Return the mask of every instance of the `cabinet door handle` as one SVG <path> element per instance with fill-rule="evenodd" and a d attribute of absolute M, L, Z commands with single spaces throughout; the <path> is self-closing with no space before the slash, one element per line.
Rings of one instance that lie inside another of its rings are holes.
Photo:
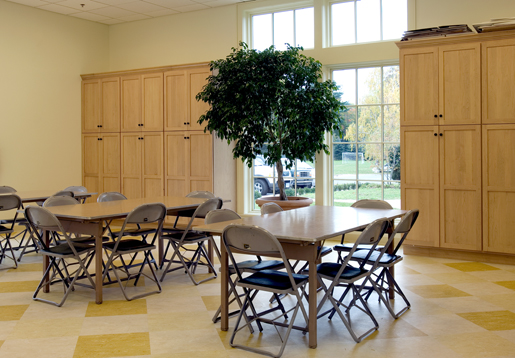
<path fill-rule="evenodd" d="M 187 125 L 190 125 L 190 122 L 187 122 Z"/>
<path fill-rule="evenodd" d="M 102 125 L 97 126 L 100 128 L 102 128 Z"/>
<path fill-rule="evenodd" d="M 185 123 L 184 121 L 184 125 L 187 125 L 186 121 Z"/>
<path fill-rule="evenodd" d="M 434 116 L 434 118 L 437 118 L 438 117 L 436 113 Z"/>
<path fill-rule="evenodd" d="M 441 114 L 438 116 L 441 118 L 444 116 Z"/>
<path fill-rule="evenodd" d="M 434 133 L 434 136 L 437 136 L 437 133 Z"/>
<path fill-rule="evenodd" d="M 441 136 L 443 136 L 443 133 L 438 134 Z"/>

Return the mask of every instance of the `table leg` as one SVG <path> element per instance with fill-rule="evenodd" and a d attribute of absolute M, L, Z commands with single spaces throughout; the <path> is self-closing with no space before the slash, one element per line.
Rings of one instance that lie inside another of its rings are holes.
<path fill-rule="evenodd" d="M 46 247 L 49 247 L 50 235 L 49 231 L 44 230 L 42 234 L 43 242 L 44 242 Z M 43 273 L 45 273 L 48 267 L 49 263 L 49 256 L 45 255 L 43 255 Z M 43 287 L 43 292 L 48 293 L 50 290 L 50 284 L 48 283 Z M 45 279 L 47 283 L 49 279 L 49 273 L 48 273 L 45 278 Z"/>
<path fill-rule="evenodd" d="M 227 331 L 229 327 L 229 321 L 228 316 L 229 308 L 228 295 L 229 297 L 228 286 L 228 255 L 224 245 L 221 245 L 220 252 L 221 250 L 221 312 L 221 331 Z"/>
<path fill-rule="evenodd" d="M 100 305 L 103 301 L 103 291 L 102 293 L 103 285 L 103 273 L 102 260 L 103 256 L 102 247 L 102 237 L 104 229 L 103 228 L 103 221 L 99 221 L 96 235 L 95 236 L 95 281 L 96 303 Z"/>
<path fill-rule="evenodd" d="M 309 245 L 312 249 L 310 254 L 309 265 L 309 313 L 308 311 L 309 319 L 309 348 L 317 348 L 317 291 L 318 287 L 317 272 L 317 267 L 316 263 L 318 254 L 317 245 Z"/>

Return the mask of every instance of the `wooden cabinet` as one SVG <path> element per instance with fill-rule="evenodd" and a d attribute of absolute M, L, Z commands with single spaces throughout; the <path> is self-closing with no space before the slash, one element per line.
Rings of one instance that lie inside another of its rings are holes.
<path fill-rule="evenodd" d="M 513 237 L 515 230 L 515 221 L 513 216 L 515 204 L 515 124 L 506 124 L 502 125 L 483 125 L 483 151 L 482 155 L 483 163 L 483 249 L 488 252 L 497 252 L 515 254 L 515 241 Z"/>
<path fill-rule="evenodd" d="M 165 131 L 188 130 L 203 130 L 205 125 L 200 126 L 197 122 L 200 116 L 206 112 L 209 107 L 206 103 L 197 101 L 195 97 L 200 92 L 207 81 L 210 71 L 208 66 L 203 66 L 193 69 L 175 69 L 164 73 L 165 93 Z"/>
<path fill-rule="evenodd" d="M 120 133 L 110 133 L 106 134 L 82 134 L 82 151 L 83 155 L 82 168 L 82 180 L 83 184 L 89 191 L 101 193 L 107 191 L 120 191 Z M 94 198 L 88 200 L 96 200 L 96 195 Z"/>
<path fill-rule="evenodd" d="M 107 78 L 84 80 L 82 84 L 82 133 L 105 132 L 120 132 L 120 84 L 119 77 L 113 77 Z"/>
<path fill-rule="evenodd" d="M 481 124 L 481 88 L 480 43 L 475 43 L 444 45 L 435 47 L 413 48 L 400 50 L 401 74 L 401 95 L 403 106 L 401 106 L 401 125 L 430 125 Z"/>
<path fill-rule="evenodd" d="M 183 196 L 192 191 L 197 190 L 202 190 L 213 191 L 213 163 L 212 158 L 213 154 L 212 137 L 210 133 L 206 134 L 200 131 L 189 131 L 185 132 L 165 132 L 165 194 L 172 196 Z"/>
<path fill-rule="evenodd" d="M 407 243 L 406 253 L 413 247 L 434 248 L 423 253 L 468 259 L 503 260 L 510 263 L 513 258 L 501 259 L 515 253 L 515 242 L 512 238 L 515 224 L 511 214 L 515 205 L 515 107 L 515 31 L 500 32 L 413 41 L 409 43 L 399 42 L 401 73 L 401 197 L 403 209 L 420 208 L 420 216 Z"/>
<path fill-rule="evenodd" d="M 163 73 L 153 73 L 151 74 L 124 76 L 121 77 L 121 131 L 125 132 L 130 131 L 163 131 Z"/>
<path fill-rule="evenodd" d="M 163 132 L 144 132 L 142 133 L 121 133 L 121 185 L 122 193 L 129 198 L 136 198 L 158 196 L 164 195 L 163 186 Z"/>

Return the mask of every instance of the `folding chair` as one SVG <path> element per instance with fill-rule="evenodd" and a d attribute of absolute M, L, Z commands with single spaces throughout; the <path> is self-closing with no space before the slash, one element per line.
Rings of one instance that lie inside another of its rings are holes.
<path fill-rule="evenodd" d="M 189 276 L 192 282 L 196 285 L 217 277 L 216 271 L 206 251 L 205 244 L 206 242 L 210 243 L 219 259 L 220 259 L 220 254 L 212 236 L 202 233 L 196 232 L 191 229 L 195 218 L 205 218 L 208 212 L 216 209 L 220 209 L 222 205 L 222 198 L 211 198 L 203 203 L 194 211 L 188 224 L 185 230 L 168 233 L 162 235 L 162 239 L 169 241 L 167 248 L 171 246 L 173 249 L 173 253 L 170 259 L 166 259 L 166 251 L 162 261 L 162 267 L 167 261 L 168 263 L 160 279 L 162 283 L 167 273 L 180 269 L 184 269 Z M 213 272 L 213 275 L 200 281 L 196 281 L 193 275 L 199 265 L 206 266 Z M 170 268 L 173 263 L 180 265 L 178 267 Z M 196 246 L 194 249 L 189 248 L 191 245 Z"/>
<path fill-rule="evenodd" d="M 322 263 L 317 266 L 317 277 L 325 293 L 317 309 L 319 313 L 317 319 L 330 313 L 329 320 L 336 311 L 354 340 L 358 343 L 378 328 L 378 323 L 362 296 L 361 292 L 370 280 L 370 276 L 377 266 L 377 260 L 370 269 L 365 269 L 365 264 L 374 252 L 377 245 L 387 228 L 388 222 L 384 217 L 373 222 L 364 230 L 355 243 L 348 256 L 347 255 L 342 263 Z M 352 308 L 356 308 L 370 318 L 374 326 L 359 336 L 354 330 L 350 316 Z M 363 250 L 366 260 L 357 267 L 349 265 L 352 256 L 360 244 L 366 244 L 370 245 L 369 250 Z M 336 287 L 344 287 L 345 289 L 341 297 L 337 300 L 332 296 L 338 293 Z M 320 313 L 327 299 L 331 302 L 332 308 L 322 313 Z M 385 246 L 376 257 L 378 261 L 386 250 Z M 349 302 L 343 302 L 349 292 L 351 292 L 352 296 Z M 345 307 L 345 316 L 340 309 L 340 306 Z M 324 280 L 331 281 L 328 286 Z"/>
<path fill-rule="evenodd" d="M 394 209 L 388 202 L 381 200 L 377 200 L 363 199 L 353 203 L 350 207 L 359 208 L 384 209 Z M 341 239 L 341 243 L 333 246 L 333 250 L 338 253 L 338 262 L 343 262 L 343 257 L 342 257 L 344 253 L 348 253 L 353 248 L 354 244 L 350 243 L 344 243 L 345 234 L 343 234 Z M 357 248 L 360 249 L 369 249 L 369 246 L 363 245 Z M 380 249 L 383 247 L 379 245 L 376 249 Z"/>
<path fill-rule="evenodd" d="M 284 269 L 284 263 L 280 260 L 263 260 L 260 256 L 256 256 L 256 259 L 248 260 L 238 263 L 240 272 L 245 273 L 253 273 L 265 270 L 279 270 Z M 225 221 L 241 219 L 240 215 L 229 209 L 217 209 L 209 212 L 205 218 L 205 223 L 208 224 Z M 231 277 L 236 274 L 236 272 L 233 266 L 229 264 L 228 269 L 229 283 L 230 287 L 229 294 L 229 305 L 236 301 L 241 310 L 242 304 L 240 297 L 244 295 L 238 293 Z M 284 306 L 275 292 L 273 297 L 277 300 L 278 305 L 262 314 L 266 314 L 279 309 L 285 314 Z M 218 322 L 221 318 L 221 307 L 219 307 L 212 319 L 214 323 Z M 239 313 L 239 310 L 229 313 L 230 317 Z"/>
<path fill-rule="evenodd" d="M 7 194 L 5 195 L 0 195 L 0 212 L 9 211 L 14 211 L 14 215 L 12 219 L 6 221 L 4 225 L 0 225 L 0 264 L 2 264 L 5 258 L 11 259 L 14 263 L 14 267 L 7 267 L 10 268 L 17 268 L 17 260 L 14 253 L 10 240 L 12 239 L 12 235 L 14 231 L 14 227 L 17 222 L 18 214 L 18 210 L 22 209 L 22 202 L 19 196 L 15 194 Z M 10 258 L 8 254 L 9 250 L 11 254 Z"/>
<path fill-rule="evenodd" d="M 178 221 L 180 217 L 191 217 L 195 210 L 184 210 L 180 211 L 176 214 L 176 218 L 172 228 L 163 228 L 163 233 L 169 234 L 174 233 L 181 232 L 181 230 L 177 228 Z M 187 194 L 186 197 L 211 199 L 216 197 L 214 194 L 208 191 L 194 191 Z M 166 257 L 168 250 L 170 245 L 168 245 L 165 251 L 164 256 Z"/>
<path fill-rule="evenodd" d="M 94 245 L 74 242 L 71 237 L 63 228 L 60 222 L 55 216 L 45 208 L 34 206 L 30 206 L 25 209 L 25 215 L 32 229 L 32 233 L 35 235 L 41 253 L 50 258 L 50 263 L 45 272 L 42 279 L 34 292 L 33 299 L 61 307 L 72 290 L 77 283 L 78 278 L 84 275 L 89 281 L 91 285 L 83 285 L 86 287 L 95 289 L 95 284 L 91 276 L 88 271 L 87 264 L 95 254 L 95 249 Z M 37 297 L 42 287 L 50 284 L 61 282 L 64 288 L 64 296 L 60 302 L 56 302 Z M 44 241 L 42 236 L 44 231 L 57 232 L 64 238 L 64 242 L 51 247 Z M 77 261 L 79 268 L 75 271 L 74 275 L 70 274 L 68 269 L 69 265 L 65 259 Z"/>
<path fill-rule="evenodd" d="M 389 245 L 394 245 L 394 239 L 397 234 L 402 234 L 402 236 L 391 254 L 384 252 L 378 261 L 375 271 L 381 271 L 377 274 L 373 272 L 375 279 L 370 280 L 372 286 L 365 298 L 366 301 L 374 290 L 379 295 L 379 299 L 383 302 L 394 319 L 396 319 L 411 307 L 410 303 L 390 272 L 389 268 L 393 267 L 394 265 L 403 260 L 402 256 L 397 254 L 402 244 L 406 238 L 417 219 L 419 214 L 419 209 L 414 209 L 405 214 L 396 227 L 385 246 L 387 250 Z M 367 261 L 363 261 L 367 258 L 367 250 L 359 250 L 351 255 L 351 260 L 362 262 L 373 267 L 381 253 L 377 250 L 370 255 Z M 394 292 L 404 300 L 405 305 L 397 312 L 394 311 L 389 298 L 389 291 L 392 287 Z"/>
<path fill-rule="evenodd" d="M 292 329 L 295 328 L 307 332 L 308 316 L 302 301 L 305 291 L 305 287 L 308 281 L 308 276 L 294 273 L 277 238 L 267 231 L 259 227 L 246 225 L 232 225 L 226 227 L 222 234 L 222 240 L 237 275 L 235 285 L 244 289 L 245 298 L 230 339 L 230 345 L 251 352 L 268 355 L 274 357 L 281 357 Z M 245 345 L 234 343 L 237 334 L 247 326 L 250 330 L 252 322 L 270 324 L 274 326 L 282 342 L 279 352 L 274 352 Z M 281 312 L 277 317 L 265 318 L 262 314 L 257 312 L 253 304 L 256 294 L 261 291 L 277 294 L 289 294 L 296 299 L 295 306 L 289 309 L 286 313 L 293 311 L 289 324 L 277 321 L 281 318 L 285 319 L 285 313 Z M 234 256 L 234 252 L 260 256 L 279 256 L 287 272 L 274 270 L 260 270 L 244 278 L 241 268 Z M 295 320 L 300 307 L 305 321 L 306 327 L 294 326 Z M 277 327 L 288 327 L 283 337 Z M 240 326 L 244 317 L 246 322 Z M 245 312 L 250 309 L 250 313 Z"/>
<path fill-rule="evenodd" d="M 89 191 L 83 186 L 70 186 L 66 188 L 63 190 L 67 191 L 83 193 L 87 193 Z M 83 197 L 80 199 L 80 203 L 85 203 L 87 197 Z"/>
<path fill-rule="evenodd" d="M 104 280 L 108 269 L 112 268 L 124 296 L 129 301 L 156 293 L 160 293 L 162 289 L 151 262 L 151 251 L 156 248 L 155 242 L 161 233 L 162 226 L 167 210 L 163 203 L 143 204 L 132 210 L 125 220 L 115 242 L 103 243 L 103 247 L 110 253 L 103 276 Z M 148 242 L 144 239 L 126 239 L 122 240 L 126 228 L 128 224 L 148 224 L 157 223 L 152 240 Z M 135 287 L 141 275 L 145 276 L 156 284 L 158 289 L 154 291 L 136 294 L 131 297 L 127 296 L 126 286 L 132 278 L 135 278 L 134 285 Z M 144 254 L 144 260 L 136 274 L 129 271 L 133 267 L 125 264 L 122 255 L 133 255 L 140 252 Z M 127 275 L 125 287 L 117 271 L 122 271 Z M 153 276 L 148 275 L 143 271 L 147 263 Z M 121 264 L 120 266 L 115 265 L 115 260 L 120 258 Z"/>

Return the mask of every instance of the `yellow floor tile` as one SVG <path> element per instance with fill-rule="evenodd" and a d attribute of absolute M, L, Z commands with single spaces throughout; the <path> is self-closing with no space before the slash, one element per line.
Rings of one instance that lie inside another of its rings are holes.
<path fill-rule="evenodd" d="M 22 281 L 18 282 L 0 282 L 0 293 L 17 292 L 34 292 L 37 287 L 39 283 L 39 281 Z"/>
<path fill-rule="evenodd" d="M 126 333 L 124 334 L 94 335 L 80 336 L 78 339 L 73 358 L 87 358 L 96 357 L 94 358 L 109 357 L 132 356 L 150 355 L 150 342 L 148 333 Z"/>
<path fill-rule="evenodd" d="M 19 320 L 23 315 L 27 309 L 28 309 L 29 305 L 10 305 L 8 306 L 0 306 L 0 321 L 4 321 Z"/>
<path fill-rule="evenodd" d="M 478 262 L 463 262 L 459 263 L 445 263 L 445 265 L 464 272 L 481 271 L 488 271 L 499 270 L 499 268 L 486 264 Z"/>
<path fill-rule="evenodd" d="M 481 282 L 484 281 L 474 276 L 464 272 L 456 272 L 452 273 L 429 274 L 425 275 L 439 281 L 446 284 L 465 283 L 474 283 Z"/>
<path fill-rule="evenodd" d="M 221 296 L 203 296 L 201 297 L 205 305 L 205 307 L 209 310 L 215 310 L 215 311 L 219 308 L 221 301 Z"/>
<path fill-rule="evenodd" d="M 515 313 L 510 311 L 490 311 L 488 312 L 483 312 L 465 313 L 457 314 L 460 316 L 487 330 L 515 330 Z"/>
<path fill-rule="evenodd" d="M 11 269 L 7 271 L 9 272 L 27 272 L 36 271 L 41 273 L 42 274 L 43 273 L 42 268 L 42 263 L 33 263 L 29 264 L 18 264 L 18 268 L 16 269 Z"/>
<path fill-rule="evenodd" d="M 471 296 L 467 293 L 448 285 L 417 285 L 415 286 L 408 286 L 407 289 L 420 296 L 424 298 L 441 298 L 456 297 L 460 297 Z"/>
<path fill-rule="evenodd" d="M 515 281 L 497 281 L 499 282 L 494 282 L 494 283 L 499 285 L 510 289 L 515 290 Z"/>
<path fill-rule="evenodd" d="M 139 299 L 137 300 L 129 301 L 123 300 L 103 301 L 103 304 L 97 304 L 94 302 L 89 302 L 86 314 L 86 317 L 110 316 L 125 315 L 147 314 L 147 303 L 145 299 Z"/>

